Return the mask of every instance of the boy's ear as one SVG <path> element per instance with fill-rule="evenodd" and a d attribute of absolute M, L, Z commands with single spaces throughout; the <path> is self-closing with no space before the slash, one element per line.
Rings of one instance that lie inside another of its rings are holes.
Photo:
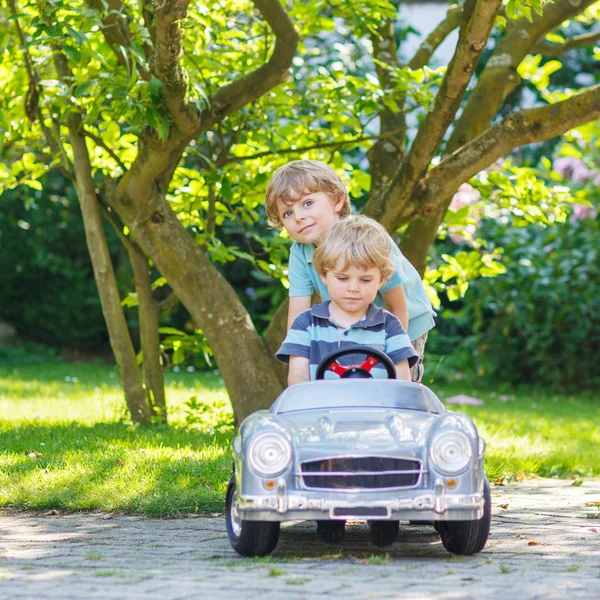
<path fill-rule="evenodd" d="M 344 197 L 342 194 L 338 194 L 334 205 L 334 210 L 337 215 L 341 212 L 344 202 Z"/>
<path fill-rule="evenodd" d="M 326 286 L 327 284 L 326 277 L 326 273 L 325 275 L 321 274 L 320 273 L 320 277 L 322 281 Z"/>

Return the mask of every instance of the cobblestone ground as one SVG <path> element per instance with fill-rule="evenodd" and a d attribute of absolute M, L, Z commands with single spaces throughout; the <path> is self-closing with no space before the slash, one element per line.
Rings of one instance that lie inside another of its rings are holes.
<path fill-rule="evenodd" d="M 455 557 L 445 552 L 433 528 L 407 525 L 394 545 L 382 551 L 371 545 L 367 525 L 350 522 L 343 547 L 328 546 L 318 541 L 314 522 L 285 525 L 275 552 L 266 559 L 244 559 L 234 554 L 227 540 L 223 516 L 161 520 L 108 514 L 41 514 L 0 512 L 0 599 L 129 599 L 192 600 L 227 599 L 296 600 L 319 597 L 358 599 L 404 598 L 415 599 L 505 598 L 510 599 L 600 599 L 600 510 L 592 503 L 600 501 L 600 480 L 587 480 L 580 486 L 572 486 L 570 481 L 535 479 L 508 486 L 492 488 L 493 508 L 492 534 L 484 551 L 473 557 Z"/>

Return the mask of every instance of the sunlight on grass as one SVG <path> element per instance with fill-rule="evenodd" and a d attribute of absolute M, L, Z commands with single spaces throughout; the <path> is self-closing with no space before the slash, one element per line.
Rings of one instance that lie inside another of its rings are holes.
<path fill-rule="evenodd" d="M 168 427 L 141 428 L 130 424 L 115 369 L 103 364 L 71 364 L 51 363 L 17 368 L 0 367 L 0 505 L 33 509 L 96 510 L 133 512 L 151 515 L 178 515 L 223 511 L 224 496 L 231 469 L 230 443 L 233 436 L 231 408 L 220 377 L 213 373 L 167 373 Z M 476 396 L 485 402 L 480 406 L 447 405 L 449 409 L 470 413 L 487 442 L 486 469 L 491 479 L 510 479 L 522 473 L 561 477 L 599 476 L 600 472 L 597 450 L 600 444 L 600 408 L 591 394 L 565 395 L 519 392 L 506 395 L 460 383 L 433 387 L 442 400 L 461 393 Z"/>

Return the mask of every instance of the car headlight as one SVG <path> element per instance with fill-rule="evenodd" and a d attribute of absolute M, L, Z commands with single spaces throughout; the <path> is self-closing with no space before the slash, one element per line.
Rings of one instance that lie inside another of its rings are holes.
<path fill-rule="evenodd" d="M 470 441 L 464 434 L 457 431 L 447 431 L 439 434 L 434 438 L 431 444 L 430 453 L 431 460 L 436 470 L 446 475 L 454 475 L 458 474 L 466 469 L 472 457 L 472 450 Z"/>
<path fill-rule="evenodd" d="M 248 448 L 248 458 L 251 469 L 260 475 L 267 477 L 274 477 L 282 473 L 288 466 L 291 460 L 291 446 L 287 439 L 281 435 L 275 432 L 262 434 L 253 439 Z"/>

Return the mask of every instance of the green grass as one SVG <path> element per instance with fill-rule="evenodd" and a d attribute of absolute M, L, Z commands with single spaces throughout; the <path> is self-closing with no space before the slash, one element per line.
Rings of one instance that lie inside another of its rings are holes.
<path fill-rule="evenodd" d="M 509 391 L 498 391 L 475 389 L 471 385 L 455 383 L 433 388 L 443 401 L 458 393 L 476 397 L 485 402 L 480 406 L 447 405 L 450 409 L 467 413 L 474 419 L 480 434 L 487 441 L 486 460 L 486 471 L 490 479 L 506 478 L 510 479 L 533 474 L 545 477 L 576 478 L 600 475 L 600 463 L 597 459 L 597 449 L 600 442 L 600 404 L 591 392 L 576 394 L 559 394 L 552 391 L 531 390 Z"/>
<path fill-rule="evenodd" d="M 167 395 L 170 425 L 144 429 L 129 424 L 114 368 L 103 364 L 73 364 L 52 362 L 20 367 L 0 366 L 0 506 L 28 509 L 91 510 L 117 511 L 166 516 L 217 512 L 223 510 L 224 495 L 231 468 L 230 444 L 233 436 L 229 403 L 220 378 L 212 373 L 167 373 Z M 591 394 L 568 395 L 534 392 L 501 393 L 472 387 L 464 382 L 431 386 L 443 400 L 461 392 L 484 400 L 484 406 L 448 406 L 471 414 L 488 445 L 486 468 L 491 479 L 520 477 L 524 473 L 569 478 L 600 475 L 597 449 L 600 443 L 600 407 Z M 196 397 L 196 425 L 187 425 L 185 403 Z"/>
<path fill-rule="evenodd" d="M 148 428 L 135 427 L 127 422 L 122 393 L 113 368 L 100 364 L 56 364 L 17 368 L 0 367 L 0 505 L 29 509 L 45 509 L 122 511 L 158 515 L 220 512 L 231 468 L 230 442 L 233 436 L 232 428 L 224 424 L 232 418 L 220 377 L 212 374 L 168 373 L 167 378 L 168 407 L 171 425 Z M 202 427 L 185 427 L 185 402 L 194 396 L 207 407 Z"/>

